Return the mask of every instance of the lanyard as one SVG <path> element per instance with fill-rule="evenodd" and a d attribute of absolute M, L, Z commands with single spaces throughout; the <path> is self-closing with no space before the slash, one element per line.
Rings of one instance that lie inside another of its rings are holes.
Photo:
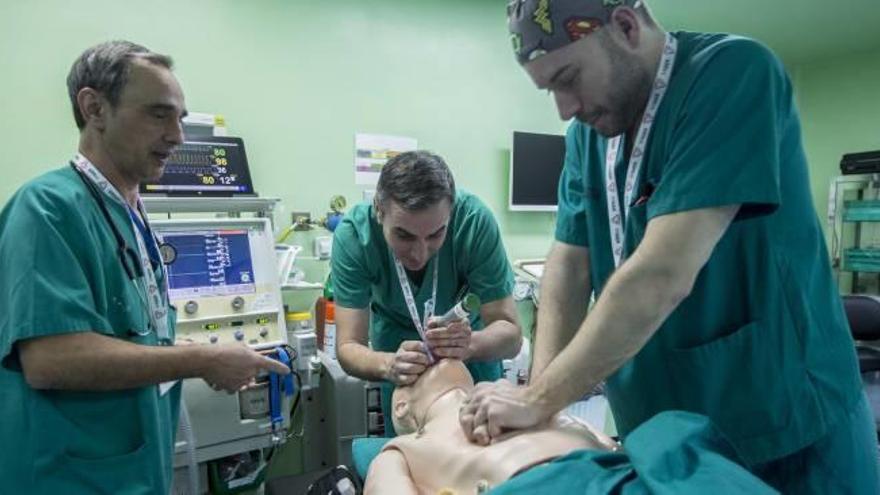
<path fill-rule="evenodd" d="M 133 224 L 139 231 L 142 239 L 154 239 L 154 235 L 149 225 L 140 219 L 142 218 L 146 218 L 146 214 L 144 210 L 138 207 L 138 212 L 131 208 L 128 208 L 128 212 Z M 157 246 L 157 242 L 151 242 L 146 244 L 146 246 L 151 264 L 154 267 L 161 263 L 162 259 Z"/>
<path fill-rule="evenodd" d="M 75 166 L 82 172 L 109 198 L 127 209 L 131 217 L 132 227 L 135 233 L 140 261 L 144 275 L 143 279 L 144 288 L 136 279 L 134 282 L 140 297 L 144 300 L 152 328 L 156 330 L 159 339 L 170 340 L 170 331 L 167 319 L 168 311 L 168 303 L 164 296 L 166 291 L 159 288 L 150 258 L 147 242 L 151 242 L 154 251 L 158 253 L 158 247 L 155 246 L 155 238 L 147 233 L 148 240 L 142 232 L 150 229 L 146 224 L 142 230 L 135 220 L 135 216 L 132 211 L 119 192 L 88 159 L 78 153 L 74 159 Z M 159 263 L 163 281 L 167 282 L 164 265 Z M 139 198 L 137 206 L 146 221 L 142 203 Z"/>
<path fill-rule="evenodd" d="M 436 300 L 437 292 L 439 256 L 435 255 L 433 262 L 432 297 L 425 302 L 424 321 L 420 321 L 411 286 L 402 263 L 392 254 L 401 289 L 403 293 L 407 307 L 415 327 L 423 341 L 427 341 L 425 332 L 428 320 L 433 316 Z M 429 358 L 433 363 L 433 356 L 426 347 Z"/>
<path fill-rule="evenodd" d="M 620 149 L 621 135 L 616 136 L 608 140 L 605 164 L 607 204 L 612 251 L 616 268 L 620 266 L 623 258 L 624 223 L 627 219 L 635 190 L 635 182 L 640 172 L 646 151 L 647 142 L 655 117 L 669 84 L 677 50 L 677 40 L 667 32 L 662 55 L 649 99 L 636 135 L 627 169 L 623 213 L 619 203 L 619 199 L 615 168 Z"/>

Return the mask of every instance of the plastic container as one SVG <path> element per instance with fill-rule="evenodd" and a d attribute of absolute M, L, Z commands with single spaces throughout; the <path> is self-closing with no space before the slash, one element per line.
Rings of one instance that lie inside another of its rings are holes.
<path fill-rule="evenodd" d="M 322 296 L 318 297 L 315 304 L 315 329 L 318 347 L 322 352 L 324 349 L 324 341 L 326 317 L 326 307 L 328 302 L 332 302 L 334 298 L 333 293 L 332 278 L 329 273 L 324 285 L 324 290 Z"/>
<path fill-rule="evenodd" d="M 319 296 L 316 301 L 314 310 L 315 316 L 315 330 L 318 348 L 323 351 L 324 349 L 324 340 L 326 317 L 326 313 L 327 299 L 322 296 Z"/>
<path fill-rule="evenodd" d="M 880 249 L 874 248 L 852 248 L 844 251 L 844 270 L 862 272 L 871 272 L 876 273 L 880 272 Z"/>
<path fill-rule="evenodd" d="M 306 311 L 304 312 L 286 312 L 285 315 L 286 326 L 288 334 L 288 340 L 290 340 L 290 336 L 297 331 L 308 330 L 312 330 L 311 317 L 311 313 Z"/>
<path fill-rule="evenodd" d="M 336 335 L 335 312 L 335 306 L 333 301 L 326 301 L 325 316 L 323 352 L 332 359 L 336 360 Z"/>
<path fill-rule="evenodd" d="M 854 200 L 844 202 L 844 206 L 843 221 L 850 222 L 863 222 L 880 221 L 880 200 Z"/>

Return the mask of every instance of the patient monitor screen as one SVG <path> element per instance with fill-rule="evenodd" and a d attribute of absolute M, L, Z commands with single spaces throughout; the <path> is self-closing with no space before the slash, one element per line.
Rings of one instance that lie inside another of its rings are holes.
<path fill-rule="evenodd" d="M 171 245 L 177 253 L 175 259 L 168 267 L 169 294 L 171 299 L 252 293 L 256 290 L 253 264 L 248 229 L 233 230 L 213 230 L 191 231 L 183 233 L 169 233 L 163 236 L 163 242 Z"/>
<path fill-rule="evenodd" d="M 184 142 L 169 158 L 162 176 L 158 182 L 141 184 L 141 193 L 152 193 L 193 196 L 208 195 L 217 196 L 250 195 L 254 193 L 243 142 L 239 137 L 206 137 Z"/>

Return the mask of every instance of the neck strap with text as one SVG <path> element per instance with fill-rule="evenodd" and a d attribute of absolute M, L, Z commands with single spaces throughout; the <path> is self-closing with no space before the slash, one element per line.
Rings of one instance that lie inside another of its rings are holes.
<path fill-rule="evenodd" d="M 155 239 L 152 235 L 145 237 L 135 223 L 133 210 L 115 186 L 86 158 L 78 153 L 73 160 L 74 165 L 108 198 L 126 208 L 130 215 L 130 219 L 137 243 L 139 259 L 144 275 L 143 288 L 138 281 L 134 280 L 138 292 L 142 294 L 151 325 L 156 331 L 159 339 L 170 340 L 170 331 L 167 319 L 168 311 L 168 302 L 165 296 L 165 291 L 160 289 L 151 263 L 147 243 L 152 243 L 154 250 L 158 252 Z M 142 203 L 139 198 L 137 206 L 146 226 L 147 219 Z M 162 281 L 167 281 L 164 265 L 160 262 L 159 269 L 163 271 Z"/>
<path fill-rule="evenodd" d="M 420 319 L 418 313 L 412 289 L 405 270 L 402 264 L 397 257 L 392 254 L 401 289 L 403 293 L 407 307 L 414 325 L 420 336 L 425 344 L 425 348 L 429 358 L 433 362 L 434 358 L 427 347 L 426 330 L 428 321 L 433 315 L 436 302 L 438 278 L 438 259 L 439 255 L 435 255 L 431 262 L 433 265 L 432 288 L 432 297 L 425 302 L 424 319 Z"/>
<path fill-rule="evenodd" d="M 621 134 L 612 138 L 607 143 L 605 166 L 607 205 L 612 252 L 616 269 L 622 263 L 624 246 L 624 228 L 634 196 L 636 180 L 640 172 L 647 148 L 647 141 L 658 110 L 667 90 L 673 69 L 677 47 L 677 40 L 667 32 L 661 58 L 653 84 L 651 94 L 645 109 L 636 135 L 627 169 L 624 196 L 624 208 L 621 208 L 615 171 L 615 167 L 621 146 Z"/>

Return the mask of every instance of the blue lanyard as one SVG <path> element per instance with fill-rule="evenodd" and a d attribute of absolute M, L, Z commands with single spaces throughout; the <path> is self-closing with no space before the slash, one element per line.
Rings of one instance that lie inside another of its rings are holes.
<path fill-rule="evenodd" d="M 131 207 L 127 207 L 128 213 L 134 224 L 138 228 L 146 246 L 153 270 L 155 270 L 162 261 L 156 245 L 156 241 L 149 226 L 144 223 Z"/>

